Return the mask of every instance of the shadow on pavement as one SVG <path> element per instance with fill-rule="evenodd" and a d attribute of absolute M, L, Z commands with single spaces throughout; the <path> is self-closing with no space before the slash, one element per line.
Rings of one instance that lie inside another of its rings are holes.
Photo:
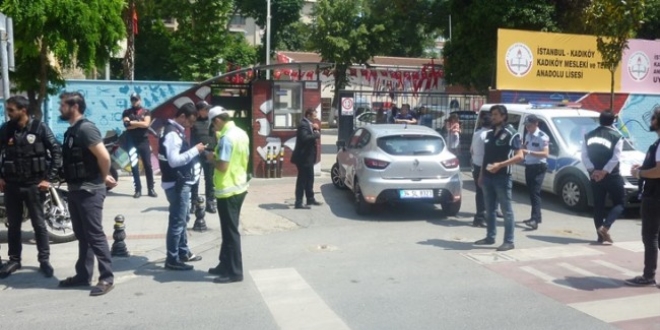
<path fill-rule="evenodd" d="M 64 290 L 58 287 L 59 280 L 56 276 L 59 269 L 55 269 L 55 276 L 51 278 L 45 278 L 39 271 L 39 267 L 30 265 L 31 266 L 22 265 L 22 268 L 5 279 L 2 279 L 0 283 L 12 289 L 35 289 L 58 290 Z M 90 286 L 83 289 L 89 290 Z M 72 269 L 73 265 L 71 265 Z"/>
<path fill-rule="evenodd" d="M 615 289 L 620 288 L 625 286 L 625 284 L 622 280 L 618 279 L 614 279 L 603 277 L 596 277 L 592 276 L 584 277 L 576 277 L 570 276 L 563 279 L 554 280 L 554 283 L 565 286 L 568 286 L 579 290 L 586 291 L 593 291 L 605 289 Z"/>
<path fill-rule="evenodd" d="M 590 243 L 593 241 L 589 240 L 581 239 L 567 237 L 553 236 L 530 235 L 527 235 L 527 238 L 545 242 L 557 244 L 563 244 L 567 245 L 568 244 Z"/>
<path fill-rule="evenodd" d="M 258 206 L 263 209 L 266 210 L 287 210 L 291 208 L 292 207 L 288 204 L 284 203 L 269 203 L 265 204 L 259 204 Z"/>
<path fill-rule="evenodd" d="M 143 266 L 149 262 L 148 258 L 144 256 L 131 256 L 127 257 L 112 257 L 112 267 L 114 272 L 130 271 L 138 269 Z"/>
<path fill-rule="evenodd" d="M 455 250 L 459 251 L 480 250 L 492 250 L 497 247 L 497 245 L 487 246 L 482 246 L 474 245 L 473 242 L 455 241 L 451 241 L 440 239 L 435 238 L 433 239 L 429 239 L 425 241 L 421 241 L 416 244 L 434 246 L 442 248 L 445 250 Z"/>
<path fill-rule="evenodd" d="M 156 212 L 169 212 L 169 206 L 159 206 L 155 207 L 150 207 L 145 209 L 141 211 L 141 213 Z"/>
<path fill-rule="evenodd" d="M 129 197 L 133 198 L 133 194 L 123 193 L 113 190 L 109 191 L 108 190 L 107 196 L 110 197 L 114 196 L 119 197 Z"/>
<path fill-rule="evenodd" d="M 188 271 L 180 271 L 168 270 L 164 268 L 164 259 L 162 260 L 148 263 L 135 270 L 134 274 L 138 276 L 149 276 L 153 277 L 153 280 L 160 283 L 177 282 L 212 282 L 215 275 L 208 274 L 206 269 L 195 269 Z M 194 263 L 190 263 L 196 266 Z"/>

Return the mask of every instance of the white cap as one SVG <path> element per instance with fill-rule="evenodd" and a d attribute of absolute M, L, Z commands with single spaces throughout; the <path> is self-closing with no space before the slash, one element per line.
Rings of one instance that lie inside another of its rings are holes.
<path fill-rule="evenodd" d="M 213 119 L 221 114 L 226 112 L 226 111 L 223 107 L 219 106 L 213 106 L 209 111 L 208 117 L 209 119 L 209 126 L 212 125 Z"/>

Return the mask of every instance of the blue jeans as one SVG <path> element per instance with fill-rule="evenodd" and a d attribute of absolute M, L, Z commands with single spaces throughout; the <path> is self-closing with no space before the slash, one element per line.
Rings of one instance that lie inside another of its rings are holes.
<path fill-rule="evenodd" d="M 180 261 L 180 256 L 186 256 L 191 253 L 187 243 L 187 223 L 189 220 L 191 189 L 191 185 L 184 185 L 179 192 L 175 187 L 164 190 L 169 204 L 169 221 L 166 239 L 167 255 L 166 262 L 173 263 Z"/>
<path fill-rule="evenodd" d="M 487 238 L 495 240 L 497 234 L 496 223 L 496 207 L 499 204 L 504 216 L 504 227 L 505 231 L 504 240 L 505 243 L 514 243 L 514 232 L 515 224 L 511 201 L 512 201 L 512 183 L 511 176 L 507 175 L 500 175 L 488 176 L 484 175 L 483 182 L 483 186 L 484 198 L 486 210 Z"/>

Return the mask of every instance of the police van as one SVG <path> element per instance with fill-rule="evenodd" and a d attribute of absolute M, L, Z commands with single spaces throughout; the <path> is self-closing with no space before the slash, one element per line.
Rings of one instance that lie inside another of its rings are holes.
<path fill-rule="evenodd" d="M 534 114 L 539 118 L 539 128 L 550 137 L 548 164 L 547 170 L 542 187 L 543 191 L 549 192 L 560 196 L 564 206 L 571 210 L 582 211 L 593 205 L 593 200 L 588 172 L 581 160 L 581 150 L 585 134 L 599 126 L 599 118 L 600 112 L 581 109 L 579 104 L 502 104 L 508 109 L 508 121 L 521 135 L 521 142 L 526 132 L 524 122 L 527 116 Z M 642 163 L 646 154 L 635 149 L 629 140 L 624 139 L 623 153 L 621 158 L 620 167 L 621 174 L 624 178 L 626 197 L 626 207 L 639 206 L 637 179 L 631 176 L 630 172 L 632 165 Z M 522 162 L 512 166 L 512 180 L 516 183 L 525 185 L 525 166 Z M 479 118 L 486 112 L 495 104 L 484 104 L 479 111 Z"/>

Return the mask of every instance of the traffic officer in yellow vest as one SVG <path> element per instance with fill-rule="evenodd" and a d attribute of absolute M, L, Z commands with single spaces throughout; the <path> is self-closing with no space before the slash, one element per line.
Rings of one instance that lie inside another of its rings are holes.
<path fill-rule="evenodd" d="M 246 132 L 235 125 L 227 111 L 221 107 L 215 106 L 209 112 L 210 125 L 214 125 L 218 141 L 214 154 L 207 154 L 207 159 L 213 162 L 214 170 L 214 193 L 217 200 L 217 207 L 221 224 L 222 242 L 219 259 L 220 263 L 214 268 L 209 269 L 209 273 L 219 276 L 213 282 L 218 283 L 224 283 L 239 282 L 243 280 L 243 271 L 239 227 L 239 215 L 248 189 L 248 162 L 250 154 L 249 138 Z"/>

